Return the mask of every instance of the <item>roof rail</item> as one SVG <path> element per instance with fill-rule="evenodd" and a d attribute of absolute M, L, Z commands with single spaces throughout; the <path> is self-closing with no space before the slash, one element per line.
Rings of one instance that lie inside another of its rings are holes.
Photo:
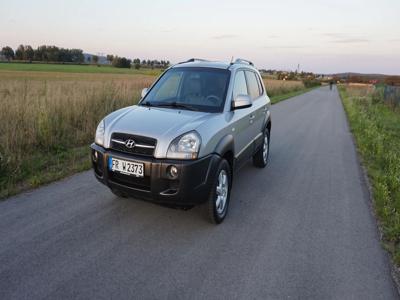
<path fill-rule="evenodd" d="M 180 62 L 178 64 L 186 63 L 190 62 L 201 61 L 199 62 L 204 62 L 208 61 L 208 60 L 197 58 L 191 58 L 186 61 Z"/>
<path fill-rule="evenodd" d="M 246 63 L 252 66 L 254 66 L 254 65 L 251 61 L 244 59 L 239 58 L 237 59 L 233 62 L 232 61 L 231 65 L 236 64 Z"/>

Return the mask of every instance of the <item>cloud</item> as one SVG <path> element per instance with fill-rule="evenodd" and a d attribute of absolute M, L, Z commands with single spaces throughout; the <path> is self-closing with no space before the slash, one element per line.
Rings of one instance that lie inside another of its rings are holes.
<path fill-rule="evenodd" d="M 370 41 L 370 40 L 363 38 L 345 38 L 343 39 L 334 40 L 332 41 L 333 43 L 346 44 L 365 43 L 371 42 Z"/>
<path fill-rule="evenodd" d="M 172 32 L 176 29 L 174 28 L 165 28 L 161 30 L 161 32 L 166 33 Z"/>
<path fill-rule="evenodd" d="M 262 48 L 267 49 L 299 49 L 306 48 L 306 46 L 290 45 L 285 45 L 281 46 L 265 46 Z"/>
<path fill-rule="evenodd" d="M 212 36 L 212 39 L 222 40 L 225 39 L 231 39 L 236 38 L 239 36 L 232 34 L 224 34 L 220 35 Z"/>
<path fill-rule="evenodd" d="M 322 36 L 333 38 L 342 39 L 348 37 L 344 34 L 340 33 L 322 33 Z"/>
<path fill-rule="evenodd" d="M 330 42 L 340 44 L 351 44 L 366 43 L 370 42 L 370 40 L 365 38 L 362 36 L 355 36 L 346 34 L 346 33 L 329 32 L 327 33 L 322 33 L 321 35 L 325 37 L 330 38 Z"/>

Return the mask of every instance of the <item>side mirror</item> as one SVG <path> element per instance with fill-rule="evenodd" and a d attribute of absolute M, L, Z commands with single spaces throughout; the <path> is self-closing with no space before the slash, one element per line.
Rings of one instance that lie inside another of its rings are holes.
<path fill-rule="evenodd" d="M 249 95 L 247 95 L 239 94 L 232 102 L 232 107 L 235 111 L 235 109 L 240 109 L 247 108 L 252 106 L 252 101 Z"/>
<path fill-rule="evenodd" d="M 143 90 L 142 88 L 141 94 L 142 99 L 147 93 L 148 92 L 148 88 L 144 88 Z"/>

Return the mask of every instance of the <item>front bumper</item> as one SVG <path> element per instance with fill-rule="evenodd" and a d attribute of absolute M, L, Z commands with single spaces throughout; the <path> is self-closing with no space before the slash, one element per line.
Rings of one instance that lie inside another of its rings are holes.
<path fill-rule="evenodd" d="M 209 155 L 203 158 L 192 161 L 163 159 L 158 159 L 133 155 L 106 149 L 93 143 L 91 146 L 91 155 L 92 163 L 95 175 L 98 180 L 112 189 L 116 189 L 125 193 L 130 196 L 155 202 L 176 205 L 194 205 L 199 204 L 207 200 L 220 157 L 216 154 Z M 108 170 L 108 159 L 110 156 L 144 164 L 144 177 L 142 178 L 116 173 Z M 178 177 L 173 180 L 166 170 L 171 165 L 175 165 L 178 169 Z"/>

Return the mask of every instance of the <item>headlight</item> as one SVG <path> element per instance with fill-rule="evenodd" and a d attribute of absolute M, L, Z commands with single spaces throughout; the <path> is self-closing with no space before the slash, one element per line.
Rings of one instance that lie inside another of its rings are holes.
<path fill-rule="evenodd" d="M 194 131 L 192 131 L 176 138 L 176 139 L 172 141 L 168 149 L 167 154 L 167 158 L 174 159 L 197 159 L 199 150 L 200 149 L 201 139 L 198 133 Z"/>
<path fill-rule="evenodd" d="M 105 145 L 104 144 L 104 139 L 105 127 L 105 123 L 103 119 L 98 125 L 96 130 L 95 139 L 95 143 L 101 146 Z"/>

